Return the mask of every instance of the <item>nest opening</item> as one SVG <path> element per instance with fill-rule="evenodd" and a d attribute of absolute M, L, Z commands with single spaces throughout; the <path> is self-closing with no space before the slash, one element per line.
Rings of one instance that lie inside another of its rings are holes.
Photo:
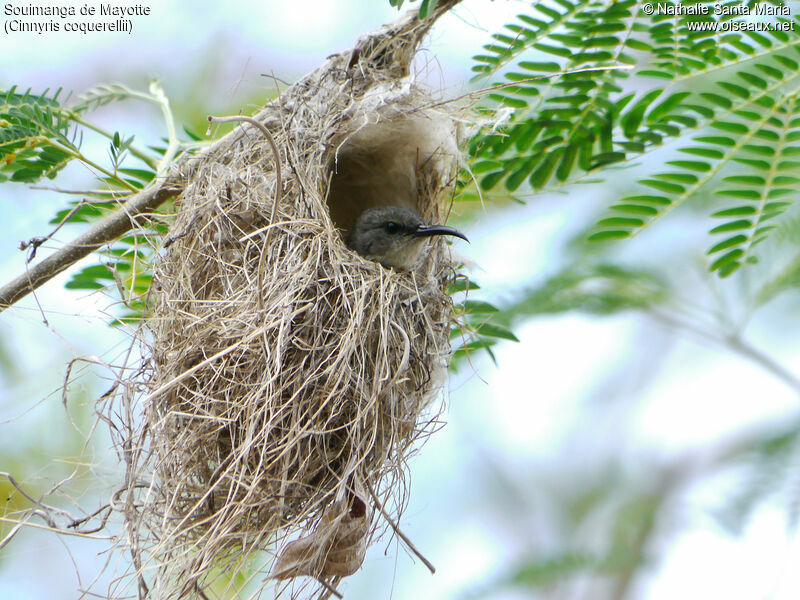
<path fill-rule="evenodd" d="M 425 218 L 440 218 L 435 196 L 440 189 L 432 189 L 431 179 L 440 179 L 443 160 L 453 161 L 457 154 L 457 141 L 454 136 L 453 123 L 448 117 L 434 113 L 418 115 L 399 114 L 363 125 L 345 139 L 335 152 L 328 167 L 329 188 L 327 198 L 327 206 L 334 225 L 345 237 L 361 213 L 371 207 L 395 205 L 415 210 Z"/>

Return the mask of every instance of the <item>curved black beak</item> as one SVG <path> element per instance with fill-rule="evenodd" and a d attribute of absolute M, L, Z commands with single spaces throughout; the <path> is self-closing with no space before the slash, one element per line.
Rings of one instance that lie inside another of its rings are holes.
<path fill-rule="evenodd" d="M 441 225 L 421 225 L 411 234 L 415 237 L 427 237 L 439 235 L 448 235 L 457 237 L 469 242 L 469 241 L 466 235 L 452 227 Z"/>

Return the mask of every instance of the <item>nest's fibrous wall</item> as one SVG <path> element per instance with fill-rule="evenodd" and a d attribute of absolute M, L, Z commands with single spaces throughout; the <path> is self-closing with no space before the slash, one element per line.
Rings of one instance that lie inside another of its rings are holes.
<path fill-rule="evenodd" d="M 407 46 L 422 34 L 409 20 L 396 48 L 365 44 L 356 65 L 348 53 L 331 58 L 323 68 L 289 89 L 257 115 L 272 134 L 279 149 L 283 184 L 277 189 L 275 158 L 263 134 L 249 125 L 229 145 L 201 155 L 188 164 L 188 184 L 154 278 L 151 329 L 155 349 L 146 424 L 154 446 L 154 480 L 147 495 L 150 510 L 139 512 L 140 525 L 153 534 L 149 555 L 160 558 L 176 597 L 203 581 L 224 558 L 265 548 L 287 532 L 313 527 L 325 509 L 349 491 L 355 478 L 402 500 L 404 461 L 435 420 L 439 403 L 431 405 L 442 385 L 449 349 L 451 302 L 445 290 L 452 274 L 447 247 L 437 239 L 414 272 L 396 272 L 359 257 L 344 246 L 341 229 L 353 213 L 375 203 L 410 203 L 431 221 L 442 218 L 442 199 L 455 174 L 456 123 L 405 77 L 411 52 Z M 372 189 L 342 164 L 363 163 L 365 154 L 406 174 L 383 189 L 379 172 Z M 328 203 L 332 181 L 358 186 L 361 199 L 347 204 L 348 193 L 330 193 L 335 210 Z M 276 220 L 270 217 L 278 197 Z M 345 214 L 334 222 L 330 212 Z"/>

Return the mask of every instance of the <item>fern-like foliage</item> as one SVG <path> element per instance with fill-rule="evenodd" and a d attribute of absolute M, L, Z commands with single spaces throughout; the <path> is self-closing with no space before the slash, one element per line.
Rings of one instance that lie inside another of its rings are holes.
<path fill-rule="evenodd" d="M 650 272 L 630 269 L 609 264 L 571 266 L 536 287 L 524 291 L 518 300 L 503 309 L 503 319 L 509 321 L 539 315 L 578 311 L 600 315 L 614 314 L 621 311 L 647 309 L 665 303 L 669 297 L 667 284 L 655 274 Z"/>
<path fill-rule="evenodd" d="M 800 216 L 795 216 L 784 220 L 771 234 L 766 253 L 765 267 L 768 272 L 766 277 L 757 283 L 757 288 L 753 290 L 752 307 L 756 309 L 766 304 L 784 291 L 800 289 Z"/>
<path fill-rule="evenodd" d="M 81 94 L 79 101 L 71 109 L 76 112 L 83 112 L 103 106 L 112 102 L 117 102 L 132 98 L 138 98 L 148 100 L 152 99 L 149 94 L 132 89 L 120 83 L 112 83 L 108 84 L 102 84 L 88 90 Z"/>
<path fill-rule="evenodd" d="M 635 1 L 559 0 L 552 4 L 539 3 L 494 38 L 475 59 L 474 69 L 480 76 L 501 74 L 505 81 L 496 83 L 486 114 L 497 122 L 507 122 L 472 140 L 473 171 L 486 191 L 502 186 L 512 194 L 555 188 L 587 180 L 586 173 L 602 174 L 602 167 L 628 165 L 645 153 L 669 143 L 679 143 L 678 151 L 687 156 L 667 162 L 667 168 L 640 180 L 635 191 L 614 204 L 589 237 L 593 240 L 621 239 L 634 235 L 689 199 L 712 193 L 722 205 L 713 207 L 709 267 L 724 277 L 756 258 L 754 252 L 791 205 L 800 179 L 800 150 L 795 143 L 800 138 L 799 69 L 800 20 L 785 16 L 772 16 L 767 31 L 735 30 L 733 25 L 753 17 L 729 14 L 739 3 L 696 2 L 693 15 L 681 3 L 659 2 L 651 15 Z M 770 4 L 746 4 L 753 13 Z M 632 70 L 603 70 L 609 66 L 627 66 Z M 774 12 L 780 15 L 783 6 L 774 1 Z"/>
<path fill-rule="evenodd" d="M 542 3 L 535 5 L 536 16 L 520 15 L 520 24 L 508 25 L 509 35 L 504 33 L 493 36 L 498 43 L 485 46 L 486 54 L 476 56 L 475 71 L 484 75 L 498 71 L 509 61 L 525 50 L 537 51 L 547 60 L 537 61 L 519 60 L 503 74 L 509 82 L 488 95 L 498 108 L 514 110 L 507 126 L 474 139 L 471 150 L 475 160 L 473 172 L 481 175 L 481 188 L 489 190 L 501 182 L 512 192 L 527 182 L 534 189 L 541 189 L 554 177 L 561 182 L 568 180 L 575 170 L 586 172 L 603 165 L 624 160 L 628 151 L 641 152 L 649 144 L 661 141 L 662 137 L 642 120 L 645 111 L 655 98 L 655 93 L 636 98 L 634 93 L 623 95 L 620 81 L 630 77 L 625 70 L 584 70 L 588 67 L 631 65 L 637 63 L 629 50 L 637 45 L 632 38 L 632 11 L 638 4 L 633 0 L 611 3 L 558 0 L 558 10 Z M 614 141 L 614 124 L 625 122 L 626 139 Z M 654 115 L 668 116 L 669 105 L 677 100 L 668 98 Z"/>
<path fill-rule="evenodd" d="M 517 337 L 503 324 L 498 321 L 497 316 L 500 310 L 491 303 L 481 300 L 476 300 L 471 297 L 474 292 L 480 289 L 478 283 L 461 274 L 457 280 L 449 286 L 448 293 L 455 298 L 454 307 L 456 324 L 451 330 L 451 337 L 454 342 L 454 354 L 450 363 L 450 368 L 456 372 L 465 360 L 469 360 L 480 351 L 486 352 L 495 363 L 496 361 L 492 348 L 499 340 L 519 341 Z"/>
<path fill-rule="evenodd" d="M 600 230 L 592 235 L 592 239 L 623 238 L 636 233 L 709 186 L 728 205 L 711 216 L 724 221 L 710 229 L 711 234 L 722 239 L 714 243 L 708 253 L 714 257 L 710 267 L 725 277 L 746 261 L 754 259 L 753 250 L 774 227 L 770 222 L 785 211 L 800 179 L 791 173 L 797 173 L 800 162 L 793 159 L 799 149 L 791 143 L 800 138 L 800 108 L 796 92 L 784 93 L 784 84 L 798 75 L 798 63 L 790 57 L 781 56 L 770 64 L 757 63 L 753 69 L 738 71 L 735 79 L 715 82 L 718 90 L 698 93 L 686 107 L 709 118 L 709 134 L 697 136 L 678 149 L 687 159 L 667 161 L 671 169 L 638 181 L 641 190 L 611 207 L 612 215 L 599 221 Z"/>
<path fill-rule="evenodd" d="M 66 163 L 76 156 L 77 146 L 74 124 L 68 113 L 59 102 L 60 89 L 48 96 L 49 89 L 38 95 L 32 94 L 30 90 L 20 94 L 13 86 L 9 91 L 0 91 L 0 182 L 9 180 L 17 182 L 32 183 L 44 177 L 53 178 Z"/>
<path fill-rule="evenodd" d="M 167 234 L 168 226 L 154 222 L 149 229 L 120 239 L 111 248 L 98 251 L 98 262 L 82 269 L 73 275 L 64 287 L 70 289 L 88 291 L 103 289 L 111 289 L 116 291 L 121 300 L 123 307 L 111 321 L 112 326 L 128 323 L 136 323 L 142 319 L 146 310 L 146 300 L 152 279 L 153 242 L 157 239 L 163 239 Z"/>
<path fill-rule="evenodd" d="M 749 441 L 729 457 L 727 461 L 743 470 L 736 490 L 713 513 L 719 523 L 733 534 L 740 534 L 758 505 L 770 500 L 780 500 L 784 503 L 790 528 L 796 528 L 800 514 L 798 503 L 796 480 L 797 458 L 800 447 L 800 425 L 796 421 Z"/>
<path fill-rule="evenodd" d="M 111 247 L 97 251 L 99 261 L 73 274 L 65 287 L 69 289 L 90 291 L 109 288 L 117 290 L 124 308 L 111 323 L 116 325 L 139 321 L 145 313 L 145 300 L 152 278 L 151 262 L 154 256 L 153 248 L 168 234 L 168 226 L 155 215 L 148 220 L 146 227 L 138 229 L 134 234 L 125 236 L 115 241 Z M 155 176 L 155 171 L 145 168 L 121 167 L 133 138 L 124 139 L 118 134 L 114 134 L 109 144 L 109 155 L 113 168 L 113 176 L 101 176 L 97 178 L 103 188 L 85 194 L 84 198 L 70 203 L 66 208 L 59 210 L 50 222 L 52 224 L 93 222 L 118 209 L 119 205 L 131 191 L 143 189 Z M 172 210 L 172 202 L 167 202 L 158 212 L 168 212 Z M 163 155 L 163 149 L 154 149 L 154 155 Z"/>
<path fill-rule="evenodd" d="M 132 98 L 149 101 L 160 106 L 163 113 L 171 118 L 167 102 L 157 84 L 151 85 L 150 93 L 133 90 L 117 83 L 98 87 L 84 94 L 78 103 L 67 108 L 59 99 L 62 92 L 34 94 L 29 90 L 20 94 L 15 87 L 0 93 L 0 181 L 32 183 L 44 177 L 53 178 L 70 160 L 80 160 L 96 175 L 96 189 L 76 192 L 77 200 L 69 203 L 56 213 L 51 223 L 59 227 L 67 223 L 82 223 L 94 221 L 117 209 L 130 195 L 143 189 L 156 175 L 156 170 L 161 162 L 168 162 L 178 153 L 190 150 L 190 144 L 181 144 L 176 139 L 166 140 L 165 149 L 153 148 L 144 151 L 134 147 L 134 137 L 108 132 L 85 120 L 86 112 L 110 102 Z M 118 240 L 110 248 L 99 251 L 100 261 L 74 274 L 66 287 L 74 289 L 93 290 L 109 286 L 116 286 L 127 309 L 122 315 L 123 320 L 140 318 L 144 307 L 143 298 L 149 287 L 150 279 L 149 261 L 154 253 L 147 237 L 166 235 L 166 228 L 155 215 L 150 220 L 147 228 Z M 83 154 L 80 148 L 83 133 L 88 130 L 108 139 L 107 160 L 96 160 Z M 129 163 L 132 157 L 142 164 L 133 167 Z M 174 127 L 170 121 L 168 128 L 173 133 Z M 171 147 L 171 157 L 165 156 Z"/>

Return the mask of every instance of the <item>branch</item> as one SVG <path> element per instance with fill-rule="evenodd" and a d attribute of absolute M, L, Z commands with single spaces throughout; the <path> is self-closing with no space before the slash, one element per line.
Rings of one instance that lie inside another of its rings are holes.
<path fill-rule="evenodd" d="M 0 313 L 46 282 L 95 250 L 113 241 L 136 225 L 136 218 L 153 211 L 167 200 L 178 194 L 182 188 L 173 180 L 169 179 L 159 186 L 154 186 L 134 195 L 116 212 L 102 220 L 62 248 L 43 260 L 9 283 L 0 288 Z"/>
<path fill-rule="evenodd" d="M 698 337 L 715 343 L 752 361 L 776 377 L 800 395 L 800 379 L 787 369 L 765 354 L 736 335 L 725 335 L 699 327 L 692 323 L 659 311 L 651 309 L 644 312 L 656 321 L 668 326 L 691 333 Z"/>

